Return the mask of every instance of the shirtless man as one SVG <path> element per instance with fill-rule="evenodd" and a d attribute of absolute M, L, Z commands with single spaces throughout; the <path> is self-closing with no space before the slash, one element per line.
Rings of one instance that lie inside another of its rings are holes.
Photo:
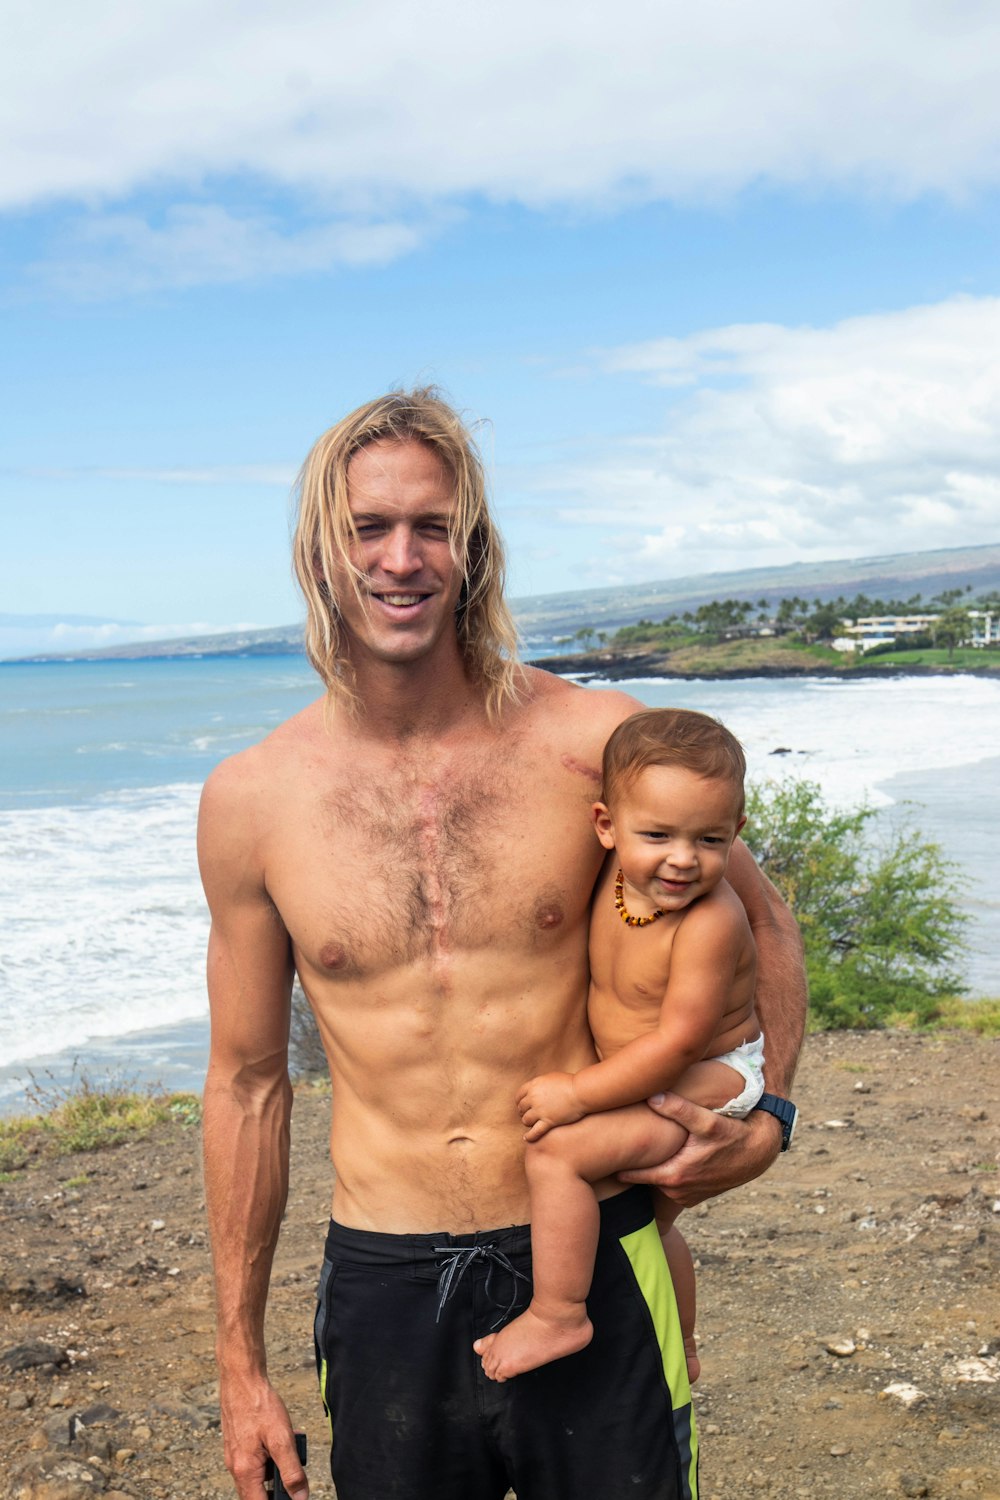
<path fill-rule="evenodd" d="M 218 766 L 205 788 L 200 829 L 202 873 L 213 920 L 208 964 L 213 1036 L 205 1099 L 206 1185 L 217 1289 L 219 1374 L 226 1458 L 242 1500 L 262 1500 L 265 1457 L 271 1453 L 296 1498 L 308 1494 L 284 1405 L 268 1380 L 262 1328 L 271 1264 L 286 1197 L 291 1103 L 287 1056 L 291 978 L 297 970 L 320 1027 L 333 1081 L 331 1150 L 336 1180 L 316 1331 L 339 1500 L 500 1500 L 511 1484 L 521 1500 L 668 1500 L 696 1494 L 696 1445 L 670 1280 L 654 1287 L 660 1339 L 637 1307 L 642 1276 L 660 1276 L 648 1251 L 650 1233 L 662 1263 L 648 1191 L 612 1181 L 598 1187 L 604 1221 L 595 1278 L 613 1310 L 605 1334 L 576 1356 L 499 1386 L 485 1378 L 470 1343 L 525 1307 L 530 1292 L 522 1127 L 513 1102 L 523 1078 L 554 1070 L 577 1071 L 596 1059 L 586 1024 L 588 903 L 602 854 L 589 824 L 605 739 L 637 703 L 512 665 L 513 630 L 501 595 L 503 561 L 478 459 L 459 418 L 430 391 L 370 402 L 319 439 L 303 470 L 295 565 L 308 602 L 307 650 L 330 691 L 255 747 Z M 761 958 L 756 1008 L 768 1036 L 767 1089 L 786 1094 L 802 1034 L 804 989 L 795 925 L 742 846 L 736 847 L 729 879 L 746 906 Z M 669 1095 L 660 1109 L 691 1132 L 687 1147 L 645 1175 L 686 1205 L 760 1174 L 780 1149 L 779 1121 L 760 1112 L 736 1122 Z"/>

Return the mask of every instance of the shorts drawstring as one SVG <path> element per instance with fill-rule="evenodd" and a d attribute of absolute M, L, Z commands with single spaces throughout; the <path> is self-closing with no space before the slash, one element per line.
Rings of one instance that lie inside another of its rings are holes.
<path fill-rule="evenodd" d="M 492 1286 L 494 1271 L 498 1266 L 511 1277 L 511 1297 L 505 1309 L 490 1327 L 492 1333 L 507 1320 L 518 1300 L 517 1282 L 522 1281 L 530 1285 L 529 1278 L 516 1268 L 505 1253 L 492 1243 L 459 1247 L 434 1247 L 432 1254 L 449 1257 L 442 1266 L 438 1281 L 438 1297 L 435 1323 L 439 1322 L 444 1307 L 459 1285 L 466 1271 L 474 1261 L 483 1260 L 489 1262 L 485 1288 L 487 1295 L 499 1305 L 493 1297 Z"/>

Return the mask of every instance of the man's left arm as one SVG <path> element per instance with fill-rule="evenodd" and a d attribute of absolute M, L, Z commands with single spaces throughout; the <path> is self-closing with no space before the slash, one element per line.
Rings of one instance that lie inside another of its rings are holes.
<path fill-rule="evenodd" d="M 804 1032 L 807 994 L 801 939 L 793 915 L 771 882 L 761 873 L 742 840 L 735 841 L 726 876 L 745 906 L 758 951 L 756 1010 L 765 1038 L 765 1082 L 767 1091 L 786 1098 L 791 1087 Z M 684 1208 L 760 1176 L 769 1167 L 781 1148 L 781 1125 L 774 1116 L 757 1110 L 744 1120 L 735 1120 L 701 1108 L 673 1094 L 666 1094 L 651 1104 L 656 1112 L 679 1123 L 689 1134 L 688 1141 L 675 1156 L 659 1168 L 620 1174 L 625 1181 L 653 1183 Z"/>

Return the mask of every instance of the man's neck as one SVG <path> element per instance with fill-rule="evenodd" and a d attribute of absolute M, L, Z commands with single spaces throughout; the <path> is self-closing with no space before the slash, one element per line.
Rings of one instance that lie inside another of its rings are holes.
<path fill-rule="evenodd" d="M 460 724 L 485 718 L 484 694 L 468 677 L 456 646 L 455 652 L 437 652 L 424 660 L 397 664 L 368 659 L 355 665 L 355 680 L 358 703 L 358 728 L 362 733 L 383 740 L 406 740 L 418 737 L 441 737 Z"/>

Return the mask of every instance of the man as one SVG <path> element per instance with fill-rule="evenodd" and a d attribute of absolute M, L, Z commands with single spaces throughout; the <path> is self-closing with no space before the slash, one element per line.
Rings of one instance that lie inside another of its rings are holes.
<path fill-rule="evenodd" d="M 242 1500 L 262 1500 L 265 1455 L 272 1454 L 291 1493 L 308 1494 L 283 1403 L 268 1381 L 262 1330 L 270 1269 L 286 1196 L 291 1094 L 287 1071 L 289 996 L 295 970 L 313 1007 L 329 1061 L 333 1088 L 331 1149 L 336 1183 L 316 1334 L 339 1500 L 501 1500 L 509 1483 L 523 1500 L 667 1499 L 696 1493 L 696 1450 L 673 1299 L 648 1254 L 649 1193 L 611 1181 L 600 1190 L 607 1223 L 594 1280 L 608 1306 L 588 1351 L 499 1387 L 486 1380 L 470 1344 L 527 1303 L 527 1199 L 516 1094 L 523 1078 L 595 1060 L 585 1021 L 587 908 L 602 852 L 589 823 L 605 739 L 638 704 L 620 693 L 594 693 L 513 663 L 514 630 L 502 597 L 503 559 L 477 454 L 457 415 L 430 390 L 370 402 L 319 439 L 303 469 L 294 559 L 308 607 L 307 649 L 329 692 L 258 745 L 220 765 L 205 786 L 200 831 L 202 873 L 213 920 L 208 964 L 213 1036 L 205 1099 L 206 1180 L 217 1289 L 220 1387 L 227 1461 Z M 741 845 L 730 876 L 747 909 L 760 952 L 759 1012 L 768 1037 L 767 1089 L 786 1093 L 801 1037 L 804 995 L 794 924 Z M 693 1134 L 656 1180 L 685 1204 L 758 1175 L 777 1154 L 781 1130 L 770 1115 L 732 1122 L 670 1097 L 662 1108 Z"/>

